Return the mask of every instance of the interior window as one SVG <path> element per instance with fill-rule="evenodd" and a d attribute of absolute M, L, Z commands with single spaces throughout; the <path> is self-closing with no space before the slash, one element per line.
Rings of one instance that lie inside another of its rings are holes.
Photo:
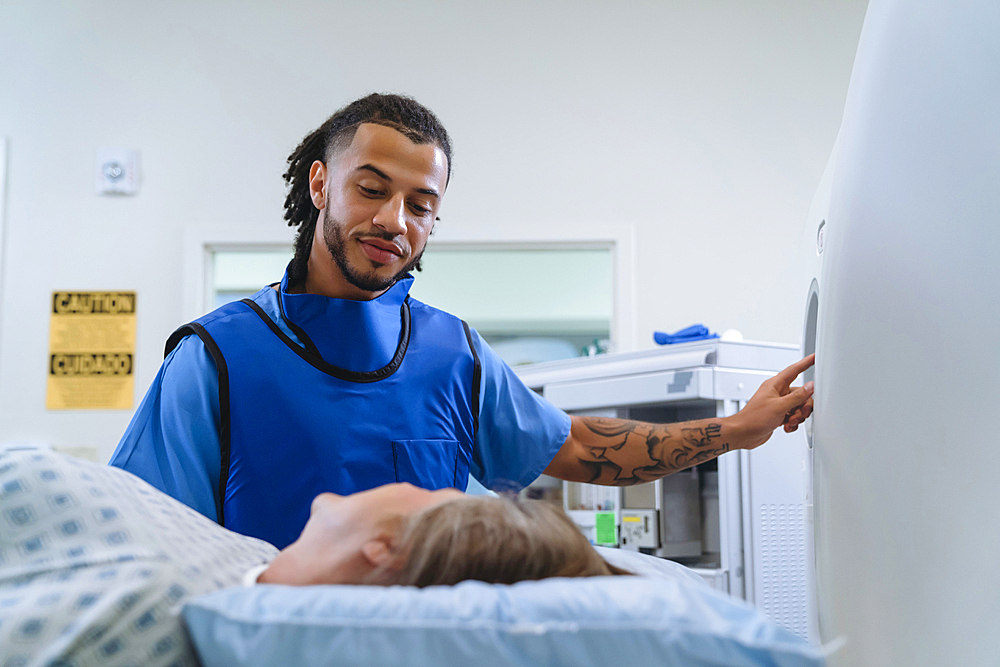
<path fill-rule="evenodd" d="M 229 302 L 252 296 L 264 286 L 280 280 L 293 254 L 291 249 L 276 249 L 272 250 L 224 250 L 215 251 L 212 256 L 212 281 L 211 298 L 209 306 L 213 309 Z"/>

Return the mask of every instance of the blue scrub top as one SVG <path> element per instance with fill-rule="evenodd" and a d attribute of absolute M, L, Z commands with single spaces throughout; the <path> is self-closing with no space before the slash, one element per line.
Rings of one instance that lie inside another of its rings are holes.
<path fill-rule="evenodd" d="M 220 468 L 219 409 L 218 378 L 215 363 L 199 337 L 189 335 L 167 356 L 109 463 L 129 471 L 213 520 L 218 520 L 217 510 Z M 531 483 L 545 469 L 569 435 L 570 417 L 527 387 L 473 329 L 471 338 L 482 367 L 479 426 L 470 467 L 471 475 L 489 489 L 515 491 Z M 304 348 L 302 343 L 280 315 L 277 291 L 268 286 L 251 297 L 288 337 Z"/>

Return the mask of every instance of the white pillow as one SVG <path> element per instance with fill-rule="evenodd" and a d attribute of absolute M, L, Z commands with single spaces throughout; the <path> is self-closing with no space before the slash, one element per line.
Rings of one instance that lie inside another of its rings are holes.
<path fill-rule="evenodd" d="M 619 566 L 658 575 L 547 579 L 500 586 L 470 580 L 454 586 L 414 587 L 317 586 L 297 587 L 266 585 L 219 591 L 191 600 L 182 612 L 203 665 L 326 665 L 390 666 L 457 665 L 536 666 L 639 665 L 815 667 L 824 663 L 819 650 L 763 616 L 754 607 L 718 592 L 678 564 L 652 564 L 645 555 L 618 553 L 614 559 Z"/>

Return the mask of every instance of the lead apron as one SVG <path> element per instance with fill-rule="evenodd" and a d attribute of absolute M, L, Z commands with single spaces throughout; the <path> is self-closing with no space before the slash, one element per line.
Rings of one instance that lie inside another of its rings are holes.
<path fill-rule="evenodd" d="M 329 365 L 313 351 L 304 350 L 287 337 L 257 305 L 249 299 L 228 304 L 173 333 L 167 345 L 167 353 L 187 334 L 198 334 L 215 360 L 219 375 L 221 469 L 219 523 L 237 532 L 259 538 L 283 548 L 298 537 L 308 518 L 312 499 L 321 492 L 348 494 L 393 482 L 408 482 L 427 489 L 454 487 L 465 491 L 478 417 L 479 363 L 465 322 L 407 297 L 401 309 L 402 331 L 394 359 L 386 367 L 370 373 L 357 373 Z"/>

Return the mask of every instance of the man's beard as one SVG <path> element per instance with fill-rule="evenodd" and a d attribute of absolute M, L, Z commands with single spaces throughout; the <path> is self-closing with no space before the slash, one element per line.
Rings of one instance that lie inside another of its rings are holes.
<path fill-rule="evenodd" d="M 365 273 L 349 264 L 346 253 L 345 244 L 346 240 L 341 223 L 333 220 L 329 213 L 329 207 L 324 207 L 323 212 L 323 237 L 328 249 L 341 273 L 350 284 L 366 292 L 381 292 L 388 289 L 412 270 L 421 271 L 420 263 L 424 249 L 419 252 L 396 274 L 387 278 L 380 277 L 374 270 Z M 377 230 L 373 230 L 364 237 L 383 239 L 387 241 L 395 240 L 395 235 Z"/>

